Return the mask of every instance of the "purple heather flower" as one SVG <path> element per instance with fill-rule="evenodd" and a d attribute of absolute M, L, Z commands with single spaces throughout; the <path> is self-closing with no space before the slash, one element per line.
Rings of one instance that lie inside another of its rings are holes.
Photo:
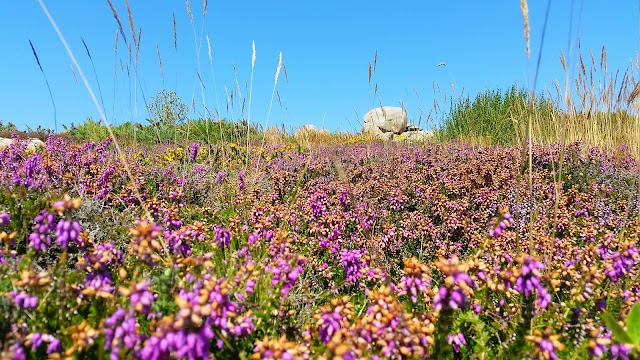
<path fill-rule="evenodd" d="M 245 178 L 246 176 L 244 172 L 243 171 L 239 171 L 237 175 L 238 181 L 238 185 L 239 189 L 241 192 L 245 190 L 246 188 Z"/>
<path fill-rule="evenodd" d="M 15 305 L 21 308 L 27 309 L 28 308 L 35 308 L 38 304 L 38 300 L 37 296 L 31 295 L 23 291 L 20 292 L 16 291 L 11 291 L 10 295 Z"/>
<path fill-rule="evenodd" d="M 194 143 L 196 142 L 192 143 L 191 144 L 189 150 L 189 162 L 194 163 L 195 163 L 197 156 L 198 156 L 201 145 L 198 143 Z"/>
<path fill-rule="evenodd" d="M 273 265 L 269 266 L 269 271 L 273 273 L 272 281 L 271 283 L 274 287 L 279 284 L 282 284 L 281 294 L 283 298 L 287 296 L 288 292 L 292 289 L 299 276 L 305 270 L 301 267 L 304 263 L 304 259 L 298 259 L 297 264 L 292 270 L 290 261 L 284 258 L 279 258 Z"/>
<path fill-rule="evenodd" d="M 473 310 L 476 314 L 480 314 L 482 311 L 482 307 L 478 304 L 475 301 L 472 305 Z"/>
<path fill-rule="evenodd" d="M 214 235 L 213 239 L 219 246 L 219 247 L 223 249 L 230 246 L 231 236 L 230 230 L 225 228 L 223 228 L 220 226 L 215 226 L 214 229 L 215 234 Z"/>
<path fill-rule="evenodd" d="M 0 228 L 1 228 L 9 224 L 10 220 L 10 215 L 7 213 L 3 211 L 1 212 L 0 213 Z"/>
<path fill-rule="evenodd" d="M 612 344 L 610 350 L 611 356 L 611 360 L 615 360 L 619 359 L 624 360 L 629 360 L 629 355 L 630 355 L 633 348 L 630 346 L 623 344 Z"/>
<path fill-rule="evenodd" d="M 113 292 L 114 288 L 110 273 L 104 270 L 99 272 L 95 272 L 87 274 L 85 281 L 85 289 L 90 289 L 94 291 L 97 297 L 98 296 L 107 294 L 111 294 Z"/>
<path fill-rule="evenodd" d="M 195 228 L 190 226 L 184 226 L 179 229 L 170 231 L 165 231 L 164 236 L 167 241 L 168 246 L 170 247 L 174 254 L 180 254 L 184 256 L 187 256 L 191 254 L 191 247 L 190 243 L 193 241 L 203 241 L 206 235 Z"/>
<path fill-rule="evenodd" d="M 541 352 L 545 354 L 548 354 L 548 358 L 552 360 L 557 360 L 559 359 L 556 353 L 555 352 L 555 348 L 553 342 L 547 339 L 542 339 L 539 343 L 538 345 Z"/>
<path fill-rule="evenodd" d="M 253 294 L 256 284 L 256 282 L 252 279 L 251 278 L 247 280 L 245 290 L 248 294 Z"/>
<path fill-rule="evenodd" d="M 105 326 L 104 330 L 105 338 L 105 350 L 110 350 L 110 359 L 114 360 L 119 358 L 121 346 L 122 345 L 129 349 L 134 349 L 141 339 L 137 334 L 137 323 L 132 311 L 127 312 L 122 308 L 118 308 L 114 313 L 105 320 Z"/>
<path fill-rule="evenodd" d="M 514 221 L 511 214 L 507 212 L 503 215 L 502 216 L 502 220 L 499 221 L 495 227 L 489 230 L 489 234 L 491 237 L 498 238 L 502 235 L 503 231 L 514 224 Z"/>
<path fill-rule="evenodd" d="M 461 347 L 466 345 L 466 341 L 463 334 L 462 333 L 458 333 L 456 334 L 451 334 L 447 335 L 447 340 L 448 342 L 452 347 L 455 353 L 459 353 Z"/>
<path fill-rule="evenodd" d="M 520 275 L 516 280 L 514 289 L 521 293 L 526 297 L 532 296 L 534 289 L 537 293 L 536 305 L 542 308 L 546 308 L 551 302 L 551 296 L 545 287 L 541 284 L 540 277 L 541 276 L 540 271 L 545 268 L 541 263 L 531 258 L 525 257 L 523 262 Z"/>
<path fill-rule="evenodd" d="M 223 171 L 219 171 L 217 175 L 216 176 L 215 182 L 218 183 L 220 183 L 226 178 L 227 174 L 227 173 Z"/>
<path fill-rule="evenodd" d="M 353 250 L 343 249 L 340 253 L 340 261 L 345 271 L 346 278 L 349 284 L 353 284 L 357 283 L 362 276 L 360 270 L 367 264 L 361 259 L 365 254 L 363 250 Z"/>
<path fill-rule="evenodd" d="M 69 241 L 77 241 L 79 235 L 81 231 L 81 225 L 76 221 L 72 221 L 63 219 L 58 222 L 56 229 L 56 238 L 55 242 L 59 245 L 65 250 Z"/>
<path fill-rule="evenodd" d="M 326 194 L 318 192 L 313 195 L 309 201 L 309 205 L 312 213 L 312 220 L 318 219 L 327 214 L 327 209 L 325 204 L 327 199 Z"/>
<path fill-rule="evenodd" d="M 595 306 L 596 311 L 600 311 L 605 310 L 607 306 L 607 301 L 604 299 L 602 299 L 598 301 Z"/>
<path fill-rule="evenodd" d="M 398 285 L 398 290 L 399 295 L 405 295 L 409 294 L 413 303 L 416 303 L 418 298 L 418 294 L 426 293 L 430 286 L 431 279 L 428 275 L 429 270 L 426 266 L 419 263 L 417 259 L 413 258 L 405 260 L 404 276 L 400 279 L 400 283 Z"/>
<path fill-rule="evenodd" d="M 321 316 L 316 325 L 318 332 L 319 339 L 326 345 L 331 339 L 334 333 L 341 328 L 341 321 L 345 321 L 345 318 L 340 312 L 335 309 L 323 312 Z"/>
<path fill-rule="evenodd" d="M 37 216 L 35 218 L 34 232 L 31 233 L 28 238 L 29 242 L 28 246 L 33 248 L 37 250 L 44 251 L 51 243 L 51 233 L 55 230 L 57 225 L 55 215 L 50 213 L 46 210 L 42 210 L 42 212 Z"/>
<path fill-rule="evenodd" d="M 451 309 L 456 310 L 465 307 L 467 298 L 463 291 L 459 288 L 453 289 L 449 289 L 443 286 L 439 288 L 438 292 L 435 296 L 433 302 L 435 310 L 438 312 L 444 309 Z"/>
<path fill-rule="evenodd" d="M 130 299 L 131 307 L 137 312 L 145 314 L 148 314 L 150 310 L 150 307 L 155 298 L 154 294 L 148 290 L 150 285 L 146 280 L 135 285 L 134 290 L 130 295 Z"/>
<path fill-rule="evenodd" d="M 640 253 L 637 248 L 632 247 L 620 252 L 615 252 L 609 253 L 606 257 L 609 263 L 605 273 L 612 281 L 616 282 L 623 278 L 635 265 Z"/>
<path fill-rule="evenodd" d="M 27 340 L 31 343 L 31 349 L 35 350 L 44 342 L 50 344 L 47 346 L 46 353 L 51 354 L 55 352 L 61 352 L 62 350 L 61 344 L 60 340 L 53 336 L 49 334 L 42 334 L 37 332 L 31 334 L 27 336 Z"/>

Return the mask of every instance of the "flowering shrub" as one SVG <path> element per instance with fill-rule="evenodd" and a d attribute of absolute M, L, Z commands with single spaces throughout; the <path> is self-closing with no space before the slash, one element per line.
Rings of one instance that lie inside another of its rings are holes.
<path fill-rule="evenodd" d="M 129 172 L 108 141 L 76 144 L 50 135 L 43 150 L 27 153 L 18 142 L 0 151 L 0 358 L 194 359 L 199 358 L 305 359 L 426 358 L 632 358 L 636 348 L 618 339 L 602 317 L 603 313 L 625 314 L 640 297 L 638 274 L 640 220 L 634 178 L 639 166 L 626 150 L 611 152 L 571 145 L 562 153 L 557 146 L 534 147 L 532 194 L 520 172 L 526 167 L 516 147 L 473 148 L 464 144 L 386 147 L 380 144 L 328 146 L 305 149 L 272 143 L 260 148 L 225 145 L 205 146 L 193 143 L 186 149 L 166 145 L 124 149 Z M 565 172 L 559 181 L 549 162 L 564 153 Z"/>

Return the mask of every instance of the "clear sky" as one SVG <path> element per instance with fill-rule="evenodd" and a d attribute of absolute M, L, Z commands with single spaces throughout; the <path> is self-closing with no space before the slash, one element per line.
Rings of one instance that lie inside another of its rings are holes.
<path fill-rule="evenodd" d="M 175 90 L 189 106 L 195 97 L 195 116 L 203 115 L 202 93 L 196 73 L 198 66 L 195 37 L 201 43 L 200 72 L 204 85 L 204 100 L 211 113 L 219 104 L 221 117 L 235 120 L 248 117 L 248 94 L 245 88 L 251 77 L 252 41 L 256 41 L 256 55 L 250 120 L 265 125 L 280 51 L 287 69 L 288 83 L 282 70 L 277 86 L 281 102 L 275 97 L 268 125 L 283 124 L 290 129 L 306 124 L 315 124 L 331 130 L 357 130 L 365 112 L 378 104 L 397 106 L 402 100 L 415 124 L 423 111 L 422 127 L 432 127 L 423 120 L 433 107 L 436 98 L 445 111 L 444 93 L 450 96 L 452 83 L 458 96 L 461 91 L 472 96 L 485 89 L 504 89 L 515 82 L 524 87 L 535 72 L 547 1 L 529 1 L 531 36 L 531 62 L 527 63 L 520 2 L 516 0 L 472 1 L 344 1 L 267 1 L 263 0 L 209 1 L 204 19 L 202 2 L 189 1 L 195 24 L 192 28 L 184 1 L 155 1 L 129 0 L 136 32 L 142 29 L 138 65 L 137 86 L 133 63 L 127 76 L 128 52 L 121 36 L 116 55 L 113 47 L 118 25 L 106 0 L 44 0 L 99 99 L 98 79 L 108 120 L 116 124 L 129 120 L 144 122 L 147 117 L 143 96 L 150 100 L 160 89 Z M 57 125 L 83 122 L 88 117 L 100 117 L 76 70 L 77 82 L 74 78 L 73 65 L 37 0 L 0 1 L 0 38 L 3 50 L 0 56 L 0 121 L 14 123 L 20 127 L 54 127 L 54 111 L 45 82 L 29 46 L 32 41 L 50 84 L 57 109 Z M 603 44 L 607 47 L 609 71 L 626 69 L 638 51 L 639 7 L 636 1 L 561 0 L 551 3 L 537 90 L 557 79 L 564 85 L 564 73 L 559 61 L 560 52 L 576 51 L 578 34 L 582 51 L 586 56 L 591 48 L 598 60 Z M 124 0 L 111 0 L 118 12 L 128 41 L 133 42 Z M 234 108 L 227 110 L 226 92 L 233 92 L 237 78 L 239 86 Z M 368 66 L 377 50 L 377 67 L 370 85 L 368 79 Z M 85 41 L 91 53 L 97 74 L 96 78 L 81 39 Z M 212 49 L 213 67 L 209 60 L 205 35 L 209 36 Z M 174 48 L 173 21 L 174 13 L 177 27 L 177 53 Z M 162 55 L 164 84 L 160 75 L 157 47 Z M 241 106 L 243 97 L 247 100 L 243 116 Z M 434 93 L 434 85 L 440 88 L 441 93 Z"/>

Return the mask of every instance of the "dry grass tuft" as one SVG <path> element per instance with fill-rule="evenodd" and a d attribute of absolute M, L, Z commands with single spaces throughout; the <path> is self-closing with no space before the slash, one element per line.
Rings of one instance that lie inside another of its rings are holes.
<path fill-rule="evenodd" d="M 125 42 L 126 44 L 127 42 L 126 36 L 123 29 L 122 23 L 115 7 L 111 1 L 112 0 L 107 0 L 110 7 L 113 13 L 113 15 L 118 24 L 119 30 Z"/>
<path fill-rule="evenodd" d="M 191 24 L 195 23 L 194 22 L 194 18 L 190 8 L 190 5 L 188 0 L 185 0 L 187 12 L 190 19 Z"/>
<path fill-rule="evenodd" d="M 125 5 L 127 10 L 130 27 L 131 32 L 134 43 L 134 46 L 137 42 L 136 39 L 136 35 L 134 23 L 132 13 L 129 4 L 128 0 L 125 0 Z"/>
<path fill-rule="evenodd" d="M 528 59 L 530 56 L 530 35 L 529 16 L 528 5 L 526 0 L 521 0 L 520 3 L 521 11 L 523 16 L 524 28 L 524 34 L 526 45 L 526 53 Z"/>

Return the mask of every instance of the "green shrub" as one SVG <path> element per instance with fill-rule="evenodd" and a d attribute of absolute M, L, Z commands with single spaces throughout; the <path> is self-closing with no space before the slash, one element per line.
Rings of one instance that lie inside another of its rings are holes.
<path fill-rule="evenodd" d="M 452 102 L 451 108 L 445 117 L 442 127 L 439 132 L 439 136 L 444 140 L 479 138 L 485 139 L 492 144 L 509 145 L 515 143 L 516 137 L 523 129 L 522 124 L 526 124 L 529 98 L 528 92 L 523 89 L 518 89 L 515 85 L 505 91 L 495 90 L 487 90 L 477 95 L 473 102 L 467 97 L 459 98 L 456 102 Z M 543 96 L 537 96 L 535 102 L 533 111 L 537 117 L 551 119 L 556 110 L 552 102 Z"/>

